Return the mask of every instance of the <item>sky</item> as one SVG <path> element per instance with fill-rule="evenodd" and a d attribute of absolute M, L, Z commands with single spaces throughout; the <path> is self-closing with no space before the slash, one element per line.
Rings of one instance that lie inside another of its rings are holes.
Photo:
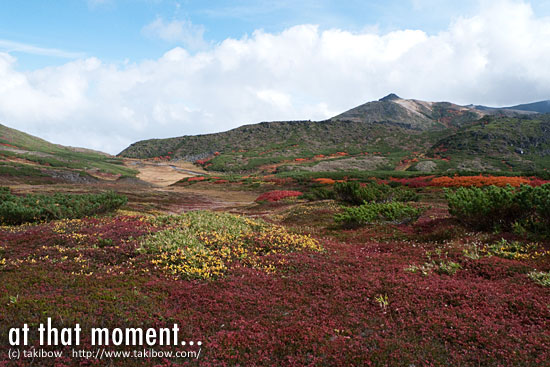
<path fill-rule="evenodd" d="M 400 0 L 378 1 L 356 0 L 255 0 L 224 1 L 220 0 L 26 0 L 0 2 L 0 123 L 63 145 L 80 146 L 116 154 L 133 142 L 140 140 L 224 131 L 245 124 L 277 120 L 323 120 L 363 103 L 394 93 L 404 98 L 495 106 L 504 106 L 550 99 L 550 2 L 517 0 Z"/>

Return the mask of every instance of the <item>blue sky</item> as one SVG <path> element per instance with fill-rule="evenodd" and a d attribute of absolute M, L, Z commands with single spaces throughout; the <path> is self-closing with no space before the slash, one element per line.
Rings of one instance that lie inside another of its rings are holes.
<path fill-rule="evenodd" d="M 313 0 L 296 1 L 146 0 L 24 0 L 0 1 L 0 122 L 59 144 L 88 147 L 115 154 L 137 140 L 223 131 L 246 124 L 272 120 L 322 120 L 393 92 L 407 99 L 502 106 L 550 99 L 550 1 L 528 0 L 484 0 L 444 1 L 430 0 L 349 1 Z"/>
<path fill-rule="evenodd" d="M 144 59 L 157 57 L 171 48 L 182 43 L 178 40 L 167 40 L 145 34 L 144 27 L 160 18 L 165 22 L 179 21 L 190 23 L 197 28 L 202 28 L 205 45 L 218 43 L 227 38 L 240 38 L 259 29 L 269 32 L 279 32 L 291 26 L 302 24 L 316 24 L 323 28 L 337 28 L 358 32 L 366 28 L 376 27 L 380 33 L 396 29 L 421 29 L 429 33 L 436 33 L 445 28 L 454 17 L 468 15 L 476 9 L 478 2 L 467 0 L 459 2 L 453 1 L 411 0 L 370 1 L 352 0 L 345 1 L 315 0 L 294 1 L 290 0 L 271 1 L 265 0 L 250 1 L 192 0 L 25 0 L 25 1 L 0 1 L 0 40 L 47 49 L 65 51 L 67 57 L 19 51 L 12 52 L 18 57 L 20 68 L 27 69 L 60 64 L 72 56 L 96 56 L 107 62 L 139 61 Z M 8 51 L 14 49 L 12 44 L 0 44 L 0 50 Z"/>

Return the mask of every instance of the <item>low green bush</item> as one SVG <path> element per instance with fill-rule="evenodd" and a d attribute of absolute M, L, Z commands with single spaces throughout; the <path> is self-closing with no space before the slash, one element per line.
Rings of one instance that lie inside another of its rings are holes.
<path fill-rule="evenodd" d="M 21 196 L 13 195 L 7 187 L 0 187 L 0 223 L 7 225 L 18 225 L 23 223 L 55 220 L 69 218 L 67 219 L 79 218 L 92 215 L 111 212 L 126 204 L 127 198 L 112 191 L 98 194 L 67 194 L 57 193 L 52 195 L 36 194 Z"/>
<path fill-rule="evenodd" d="M 550 183 L 536 187 L 523 185 L 518 188 L 514 188 L 510 186 L 502 187 L 491 186 L 482 188 L 472 187 L 454 190 L 446 190 L 446 196 L 449 206 L 449 213 L 470 227 L 482 230 L 509 230 L 520 227 L 533 232 L 548 232 L 550 223 Z"/>
<path fill-rule="evenodd" d="M 405 202 L 409 202 L 413 201 L 415 202 L 419 200 L 419 196 L 415 191 L 411 189 L 407 189 L 402 187 L 398 187 L 391 190 L 390 196 L 393 202 L 394 201 Z"/>
<path fill-rule="evenodd" d="M 365 202 L 381 202 L 400 201 L 404 202 L 409 201 L 418 201 L 418 195 L 412 190 L 399 187 L 391 187 L 388 185 L 373 182 L 363 185 L 355 181 L 351 181 L 349 182 L 340 182 L 335 184 L 334 189 L 335 195 L 339 200 L 352 205 L 360 205 Z"/>
<path fill-rule="evenodd" d="M 320 187 L 318 188 L 314 188 L 300 196 L 299 199 L 303 199 L 311 201 L 324 200 L 334 199 L 336 195 L 334 191 L 326 188 Z"/>
<path fill-rule="evenodd" d="M 362 187 L 358 182 L 353 181 L 349 182 L 339 182 L 334 185 L 334 190 L 338 199 L 343 202 L 354 205 L 360 205 L 364 202 L 382 201 L 386 198 L 389 187 L 386 187 L 373 183 Z"/>
<path fill-rule="evenodd" d="M 416 221 L 423 211 L 422 209 L 413 207 L 409 205 L 398 202 L 382 203 L 369 203 L 365 202 L 363 205 L 355 207 L 344 208 L 342 213 L 336 214 L 334 218 L 336 222 L 346 227 L 351 228 L 361 226 L 370 223 L 382 221 L 398 222 L 403 223 Z"/>

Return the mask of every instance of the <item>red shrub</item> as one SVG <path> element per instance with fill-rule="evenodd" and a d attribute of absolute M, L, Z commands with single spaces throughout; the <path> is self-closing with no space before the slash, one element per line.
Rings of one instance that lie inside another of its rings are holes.
<path fill-rule="evenodd" d="M 474 186 L 478 187 L 494 185 L 497 186 L 503 186 L 510 185 L 518 188 L 522 184 L 530 184 L 530 180 L 526 178 L 522 177 L 487 176 L 478 175 L 480 176 L 469 176 L 439 177 L 433 179 L 430 186 L 447 187 L 465 187 Z"/>
<path fill-rule="evenodd" d="M 197 181 L 202 181 L 206 179 L 204 176 L 199 176 L 195 177 L 191 177 L 186 181 L 190 182 Z"/>
<path fill-rule="evenodd" d="M 302 192 L 296 191 L 275 190 L 277 191 L 273 191 L 267 192 L 259 196 L 255 201 L 257 202 L 264 201 L 275 202 L 280 200 L 283 199 L 291 197 L 296 197 L 302 195 Z"/>
<path fill-rule="evenodd" d="M 436 176 L 420 176 L 422 177 L 400 178 L 393 178 L 393 177 L 389 179 L 390 181 L 402 183 L 400 184 L 413 188 L 417 188 L 430 186 L 432 179 Z"/>

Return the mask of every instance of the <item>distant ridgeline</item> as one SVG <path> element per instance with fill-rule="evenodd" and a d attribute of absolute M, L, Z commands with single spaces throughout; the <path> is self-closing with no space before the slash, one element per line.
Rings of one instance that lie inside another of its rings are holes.
<path fill-rule="evenodd" d="M 414 170 L 424 172 L 456 170 L 477 171 L 543 170 L 550 167 L 548 136 L 548 126 L 550 105 L 548 101 L 502 108 L 493 108 L 482 106 L 461 106 L 446 102 L 429 102 L 411 99 L 402 99 L 393 93 L 379 100 L 364 104 L 324 121 L 296 121 L 264 122 L 245 126 L 219 133 L 140 141 L 133 144 L 120 153 L 120 157 L 163 159 L 182 159 L 194 162 L 208 170 L 226 172 L 259 172 L 365 170 Z"/>

